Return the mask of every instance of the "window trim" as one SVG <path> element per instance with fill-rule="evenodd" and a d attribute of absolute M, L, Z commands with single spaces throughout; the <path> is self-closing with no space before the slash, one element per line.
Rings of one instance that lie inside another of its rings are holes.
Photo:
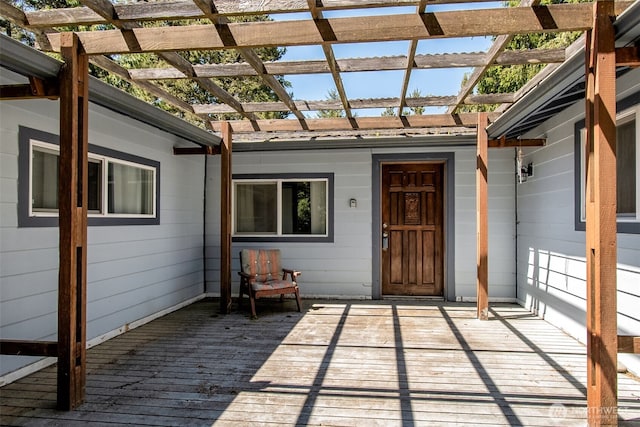
<path fill-rule="evenodd" d="M 232 235 L 232 242 L 294 242 L 317 243 L 330 243 L 334 242 L 334 173 L 277 173 L 275 174 L 233 174 L 232 179 L 232 223 L 235 221 L 235 185 L 237 181 L 259 182 L 274 181 L 278 182 L 289 181 L 320 180 L 327 180 L 327 235 L 275 235 L 255 236 Z M 277 224 L 278 230 L 281 230 L 281 224 Z M 232 224 L 232 231 L 235 226 Z"/>
<path fill-rule="evenodd" d="M 88 150 L 90 159 L 101 161 L 103 170 L 102 199 L 103 213 L 98 214 L 88 213 L 88 226 L 160 225 L 160 162 L 107 148 L 89 144 Z M 106 173 L 107 161 L 122 164 L 127 164 L 146 169 L 154 169 L 154 199 L 153 203 L 154 215 L 107 214 L 106 195 L 107 190 L 106 181 Z M 19 153 L 18 160 L 19 164 L 18 179 L 18 227 L 58 227 L 58 213 L 52 213 L 40 212 L 34 215 L 31 208 L 31 202 L 32 141 L 39 146 L 59 151 L 59 136 L 54 134 L 22 126 L 19 126 L 18 138 L 19 142 Z"/>
<path fill-rule="evenodd" d="M 576 231 L 586 231 L 586 223 L 583 217 L 584 210 L 583 203 L 585 195 L 584 181 L 582 178 L 582 172 L 584 168 L 584 160 L 582 142 L 582 130 L 585 128 L 586 122 L 584 118 L 574 124 L 574 222 Z M 640 92 L 637 92 L 617 102 L 616 107 L 617 114 L 616 121 L 617 126 L 623 121 L 628 119 L 631 115 L 635 115 L 636 125 L 636 148 L 640 147 L 640 140 L 638 137 L 640 134 Z M 617 217 L 617 233 L 630 234 L 640 234 L 640 212 L 637 211 L 635 220 L 626 219 L 622 216 Z M 640 162 L 636 162 L 636 192 L 640 193 L 640 186 L 638 186 L 640 179 Z M 640 150 L 636 150 L 636 159 L 640 158 Z M 640 200 L 636 199 L 636 205 L 640 205 Z"/>

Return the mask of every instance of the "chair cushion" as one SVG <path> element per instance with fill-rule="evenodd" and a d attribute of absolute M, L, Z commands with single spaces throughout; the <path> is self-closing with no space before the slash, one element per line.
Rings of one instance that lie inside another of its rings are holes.
<path fill-rule="evenodd" d="M 254 281 L 251 285 L 253 290 L 256 291 L 271 290 L 288 288 L 294 286 L 292 282 L 289 280 L 275 279 L 277 280 L 271 280 L 262 282 Z"/>
<path fill-rule="evenodd" d="M 262 282 L 280 279 L 282 278 L 282 273 L 280 265 L 280 249 L 243 249 L 241 252 L 241 265 L 242 271 L 254 277 L 256 281 Z"/>

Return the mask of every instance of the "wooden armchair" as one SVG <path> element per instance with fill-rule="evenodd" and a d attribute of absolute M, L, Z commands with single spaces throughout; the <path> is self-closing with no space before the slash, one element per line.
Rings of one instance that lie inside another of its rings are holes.
<path fill-rule="evenodd" d="M 239 298 L 239 306 L 241 307 L 244 293 L 249 295 L 252 318 L 257 318 L 255 306 L 255 300 L 260 297 L 279 294 L 282 301 L 285 294 L 295 294 L 298 311 L 301 312 L 301 303 L 298 286 L 296 281 L 301 272 L 287 269 L 281 268 L 279 249 L 245 249 L 240 252 L 241 271 L 237 274 L 241 276 Z"/>

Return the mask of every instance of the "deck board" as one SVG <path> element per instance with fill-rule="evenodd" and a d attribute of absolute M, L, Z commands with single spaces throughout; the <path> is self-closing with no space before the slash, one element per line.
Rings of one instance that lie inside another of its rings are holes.
<path fill-rule="evenodd" d="M 475 320 L 475 305 L 401 301 L 305 301 L 303 313 L 293 312 L 294 302 L 260 302 L 258 320 L 250 320 L 245 309 L 226 316 L 216 315 L 218 301 L 203 300 L 88 350 L 86 402 L 73 412 L 56 411 L 56 374 L 53 366 L 1 388 L 0 425 L 54 426 L 101 425 L 285 426 L 289 425 L 356 426 L 488 425 L 569 426 L 586 424 L 586 350 L 580 343 L 516 305 L 492 306 L 488 322 Z M 628 375 L 619 374 L 619 403 L 620 425 L 640 425 L 640 383 Z"/>

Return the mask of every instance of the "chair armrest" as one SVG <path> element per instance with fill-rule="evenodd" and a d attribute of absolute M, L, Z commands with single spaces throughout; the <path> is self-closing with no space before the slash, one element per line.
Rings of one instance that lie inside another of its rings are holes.
<path fill-rule="evenodd" d="M 296 281 L 296 278 L 301 275 L 301 272 L 299 271 L 288 269 L 283 268 L 282 270 L 283 272 L 283 279 L 286 279 L 288 273 L 291 277 L 292 281 Z"/>
<path fill-rule="evenodd" d="M 245 272 L 239 270 L 238 275 L 241 276 L 241 281 L 250 281 L 255 278 L 251 275 Z"/>

